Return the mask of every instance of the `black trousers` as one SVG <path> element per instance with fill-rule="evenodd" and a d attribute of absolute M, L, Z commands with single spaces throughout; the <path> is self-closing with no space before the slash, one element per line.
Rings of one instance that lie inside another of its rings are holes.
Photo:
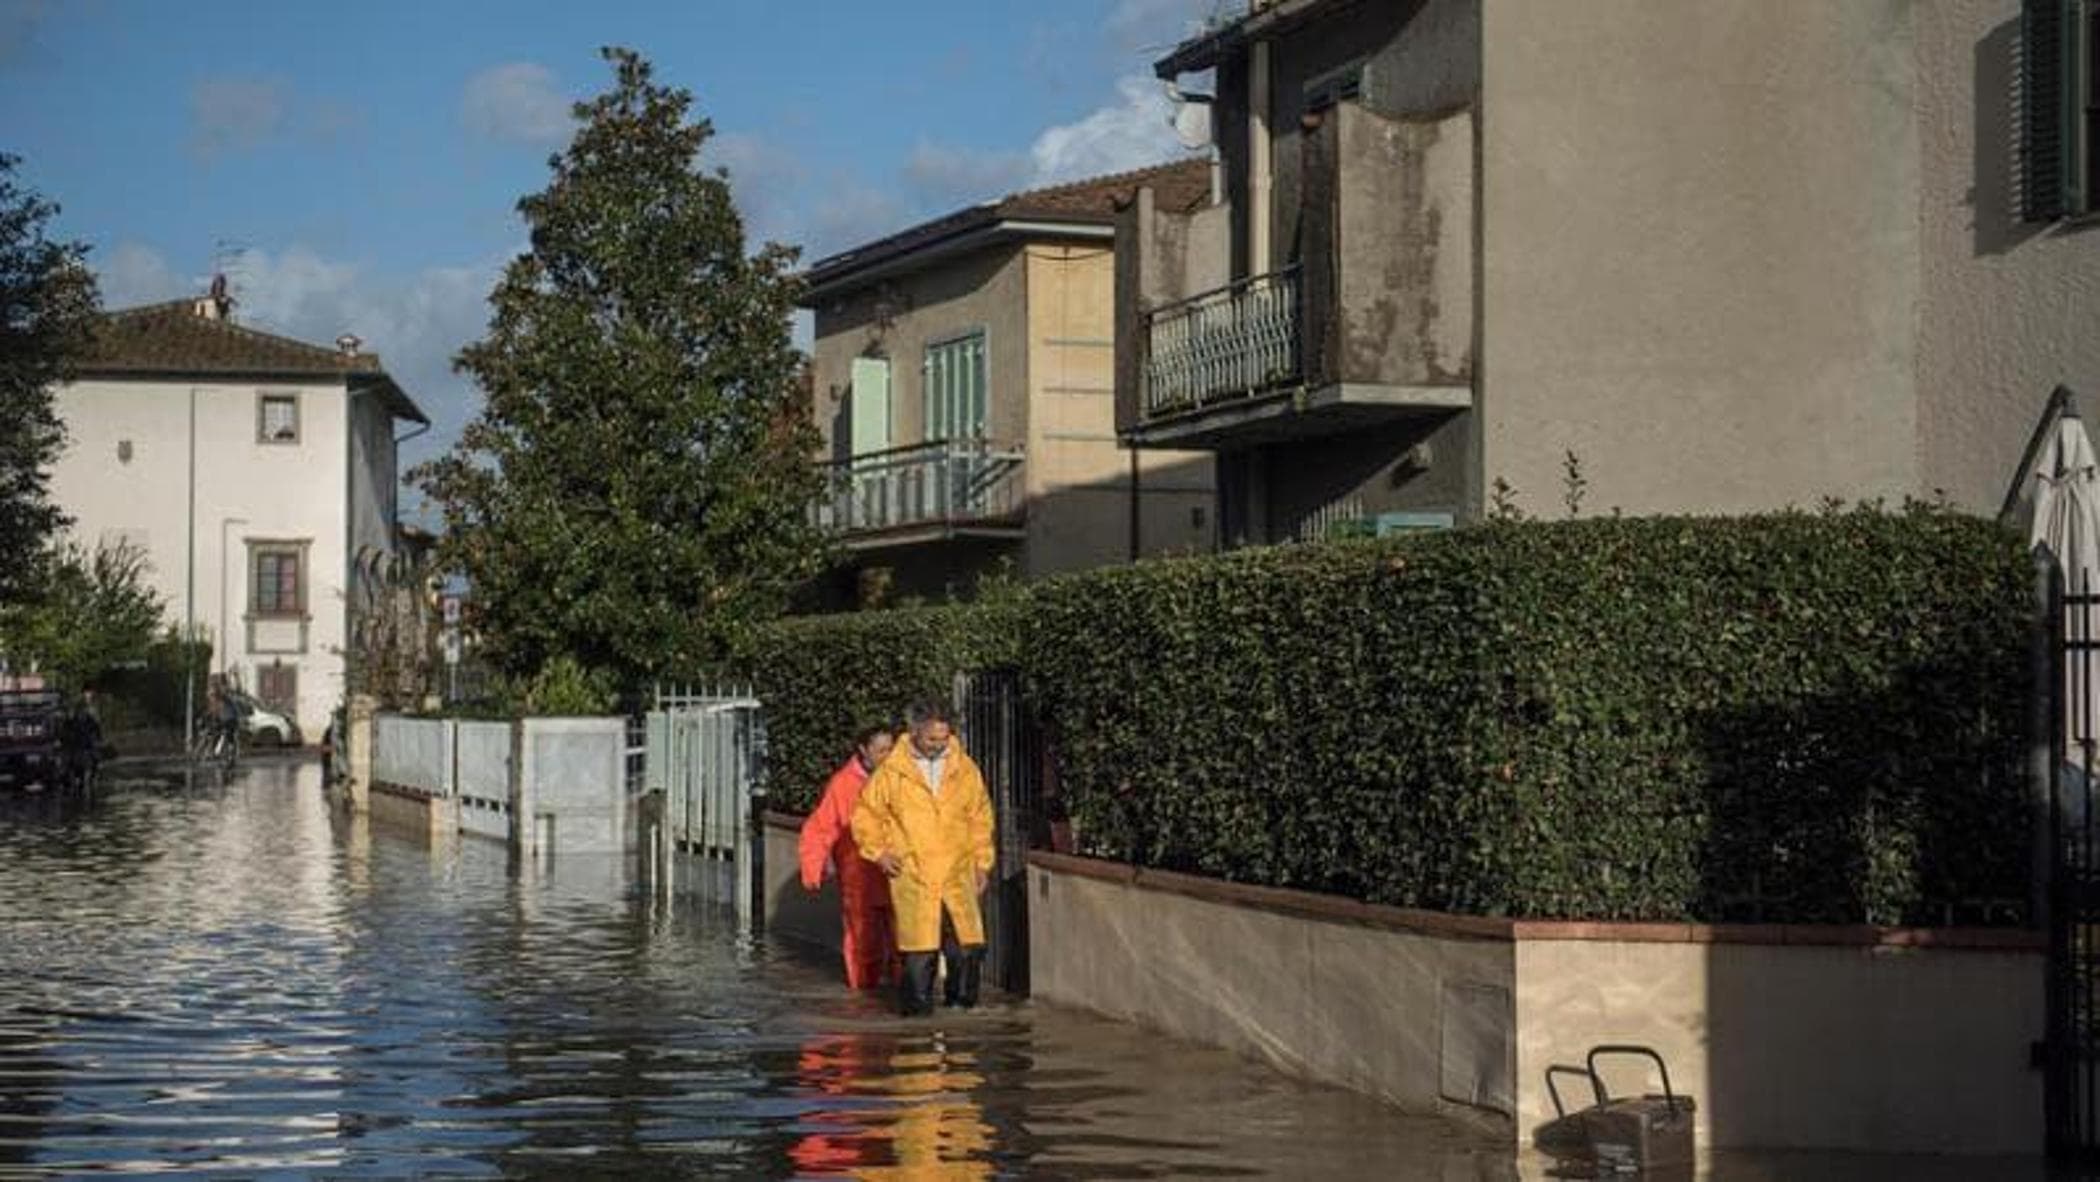
<path fill-rule="evenodd" d="M 906 1017 L 931 1013 L 934 1007 L 933 997 L 938 958 L 946 957 L 947 973 L 943 990 L 943 1005 L 966 1009 L 973 1008 L 979 1001 L 985 944 L 962 944 L 957 937 L 952 918 L 943 907 L 940 952 L 907 952 L 902 954 L 902 971 L 900 975 L 900 1010 Z"/>

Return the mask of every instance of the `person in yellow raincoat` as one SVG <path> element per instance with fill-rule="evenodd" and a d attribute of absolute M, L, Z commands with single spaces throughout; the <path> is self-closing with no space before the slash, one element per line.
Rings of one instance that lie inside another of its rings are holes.
<path fill-rule="evenodd" d="M 923 703 L 910 711 L 909 730 L 871 776 L 856 805 L 850 828 L 861 857 L 877 864 L 889 880 L 897 947 L 902 956 L 900 1009 L 907 1017 L 931 1012 L 937 955 L 946 953 L 949 966 L 944 993 L 946 1004 L 968 1008 L 977 1003 L 985 944 L 979 899 L 995 861 L 993 812 L 982 774 L 955 737 L 945 708 Z"/>

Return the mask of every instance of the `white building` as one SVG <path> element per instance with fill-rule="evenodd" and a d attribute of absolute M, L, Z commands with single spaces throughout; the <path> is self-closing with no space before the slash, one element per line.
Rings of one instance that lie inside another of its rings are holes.
<path fill-rule="evenodd" d="M 213 671 L 230 673 L 265 702 L 293 714 L 308 740 L 318 739 L 344 689 L 344 651 L 354 571 L 393 547 L 398 499 L 397 446 L 397 423 L 429 424 L 424 414 L 352 336 L 326 348 L 236 325 L 224 297 L 206 296 L 114 312 L 106 318 L 95 355 L 56 397 L 70 439 L 51 481 L 54 498 L 74 519 L 74 536 L 91 547 L 130 542 L 147 556 L 150 582 L 169 604 L 171 624 L 191 618 L 214 639 Z"/>

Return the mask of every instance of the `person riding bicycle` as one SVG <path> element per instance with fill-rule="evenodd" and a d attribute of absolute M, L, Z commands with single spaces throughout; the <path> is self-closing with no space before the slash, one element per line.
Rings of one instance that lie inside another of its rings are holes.
<path fill-rule="evenodd" d="M 207 717 L 213 729 L 230 743 L 236 743 L 240 732 L 241 711 L 239 705 L 220 678 L 214 678 L 208 690 L 208 710 Z"/>

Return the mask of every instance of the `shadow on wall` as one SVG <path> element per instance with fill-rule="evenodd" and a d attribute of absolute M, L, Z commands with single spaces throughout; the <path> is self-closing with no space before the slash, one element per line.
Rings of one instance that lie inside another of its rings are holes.
<path fill-rule="evenodd" d="M 1975 44 L 1973 68 L 1974 106 L 1972 187 L 1969 192 L 1974 255 L 1983 257 L 2007 253 L 2041 233 L 2047 226 L 2021 221 L 2021 210 L 2024 187 L 2020 147 L 2024 129 L 2024 83 L 2021 77 L 2022 39 L 2020 19 L 2016 17 L 1997 27 Z"/>
<path fill-rule="evenodd" d="M 1705 723 L 1707 831 L 1703 911 L 1719 921 L 1936 926 L 2019 924 L 2025 918 L 2030 834 L 2018 758 L 2020 711 L 1963 712 L 1950 682 L 1973 683 L 1992 671 L 1956 657 L 1911 668 L 1886 686 L 1735 713 Z M 1707 1094 L 1698 1098 L 1716 1145 L 1845 1144 L 1848 1139 L 1927 1152 L 2023 1153 L 2038 1150 L 2042 1112 L 2039 1074 L 2026 1069 L 2029 1044 L 2042 1037 L 2043 959 L 2037 952 L 1710 943 L 1694 961 L 1703 980 Z M 1988 690 L 2018 704 L 2019 686 Z"/>

